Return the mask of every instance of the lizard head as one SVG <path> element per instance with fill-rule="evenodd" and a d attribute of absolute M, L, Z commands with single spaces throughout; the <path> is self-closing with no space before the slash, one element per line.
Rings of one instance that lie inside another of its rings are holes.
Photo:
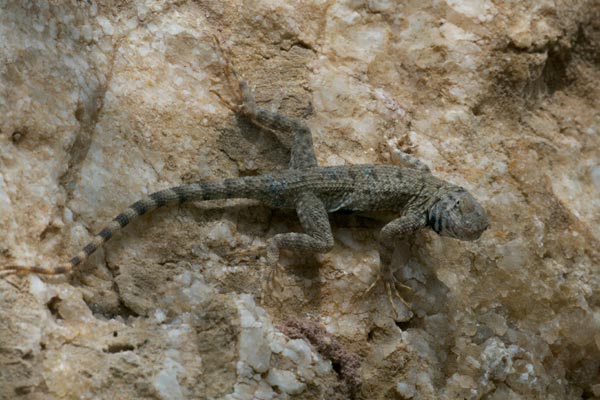
<path fill-rule="evenodd" d="M 427 216 L 427 223 L 434 231 L 443 236 L 447 236 L 462 240 L 477 240 L 489 225 L 489 219 L 485 211 L 475 198 L 464 189 L 459 187 L 455 190 L 445 194 L 429 209 Z"/>

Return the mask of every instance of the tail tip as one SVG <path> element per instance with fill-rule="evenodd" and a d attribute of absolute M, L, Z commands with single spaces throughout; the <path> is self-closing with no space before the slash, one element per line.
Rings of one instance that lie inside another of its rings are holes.
<path fill-rule="evenodd" d="M 61 265 L 51 269 L 42 268 L 38 266 L 31 266 L 11 265 L 0 267 L 0 276 L 4 276 L 12 274 L 16 274 L 20 273 L 27 274 L 57 275 L 59 275 L 70 273 L 72 268 L 69 266 Z"/>

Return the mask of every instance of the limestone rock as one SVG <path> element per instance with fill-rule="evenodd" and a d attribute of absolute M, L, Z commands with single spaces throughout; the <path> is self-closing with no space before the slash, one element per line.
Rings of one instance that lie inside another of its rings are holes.
<path fill-rule="evenodd" d="M 598 1 L 488 1 L 456 0 L 413 2 L 381 0 L 322 2 L 288 1 L 67 1 L 0 1 L 0 264 L 49 265 L 67 259 L 110 219 L 135 199 L 158 189 L 192 181 L 255 174 L 286 166 L 288 150 L 269 134 L 239 122 L 211 91 L 220 89 L 222 64 L 211 42 L 215 33 L 222 38 L 240 72 L 251 84 L 261 105 L 306 120 L 312 129 L 320 164 L 393 163 L 395 147 L 407 148 L 431 166 L 435 175 L 466 187 L 483 203 L 491 216 L 491 227 L 477 243 L 460 242 L 425 231 L 398 245 L 395 267 L 399 278 L 413 290 L 401 290 L 412 307 L 390 303 L 382 286 L 363 294 L 378 274 L 376 235 L 381 223 L 356 216 L 332 216 L 336 245 L 332 252 L 313 260 L 284 257 L 287 268 L 272 287 L 265 287 L 264 244 L 274 233 L 300 229 L 295 215 L 245 201 L 193 204 L 162 210 L 134 222 L 70 277 L 9 276 L 0 278 L 0 398 L 53 399 L 207 398 L 212 399 L 415 399 L 600 398 L 600 8 Z M 338 364 L 307 339 L 286 337 L 279 323 L 316 317 L 346 352 L 360 356 L 359 387 L 346 385 Z"/>

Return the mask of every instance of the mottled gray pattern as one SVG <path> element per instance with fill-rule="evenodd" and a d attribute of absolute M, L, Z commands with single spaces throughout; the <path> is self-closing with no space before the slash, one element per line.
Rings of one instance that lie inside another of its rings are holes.
<path fill-rule="evenodd" d="M 400 152 L 399 157 L 412 168 L 382 165 L 357 165 L 318 167 L 316 160 L 310 130 L 304 122 L 262 109 L 257 107 L 252 94 L 245 82 L 237 83 L 235 74 L 230 68 L 225 68 L 234 100 L 222 99 L 228 107 L 258 126 L 271 131 L 292 132 L 294 136 L 289 169 L 254 177 L 245 177 L 214 182 L 203 182 L 166 189 L 152 194 L 134 203 L 120 214 L 74 257 L 65 264 L 48 268 L 9 265 L 2 270 L 49 274 L 69 273 L 121 229 L 136 218 L 160 207 L 190 201 L 241 198 L 258 199 L 270 207 L 295 209 L 305 233 L 280 233 L 269 240 L 268 263 L 277 264 L 281 248 L 307 254 L 328 252 L 333 247 L 333 238 L 327 213 L 338 211 L 355 211 L 360 212 L 381 211 L 394 212 L 397 216 L 382 229 L 379 240 L 380 257 L 387 285 L 393 282 L 393 275 L 388 270 L 395 244 L 399 239 L 427 226 L 433 228 L 437 233 L 463 240 L 476 240 L 488 226 L 488 218 L 483 208 L 465 189 L 433 177 L 426 166 L 411 155 Z"/>

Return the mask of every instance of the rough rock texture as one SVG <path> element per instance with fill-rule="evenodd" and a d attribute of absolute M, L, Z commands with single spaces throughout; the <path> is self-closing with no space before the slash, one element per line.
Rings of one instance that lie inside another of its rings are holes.
<path fill-rule="evenodd" d="M 216 100 L 221 67 L 210 37 L 220 31 L 242 75 L 253 84 L 260 104 L 306 119 L 313 129 L 320 163 L 395 162 L 389 149 L 403 145 L 428 163 L 436 175 L 467 187 L 487 207 L 493 225 L 477 243 L 463 243 L 424 231 L 397 248 L 397 274 L 413 291 L 402 290 L 412 308 L 396 303 L 396 315 L 381 286 L 363 295 L 377 273 L 376 233 L 381 223 L 353 216 L 332 216 L 337 243 L 333 251 L 313 261 L 286 256 L 287 270 L 272 288 L 265 287 L 264 243 L 273 233 L 299 229 L 295 216 L 248 202 L 190 204 L 157 212 L 134 223 L 68 279 L 11 276 L 0 278 L 0 399 L 36 399 L 320 399 L 600 399 L 600 5 L 597 0 L 293 1 L 20 1 L 0 0 L 0 264 L 51 264 L 68 258 L 110 218 L 145 193 L 184 182 L 253 174 L 285 166 L 288 153 L 272 136 L 244 125 Z M 306 338 L 290 338 L 276 327 L 285 321 L 316 321 L 327 329 L 326 341 L 335 339 L 337 351 L 360 356 L 359 386 L 348 385 L 338 362 Z"/>

